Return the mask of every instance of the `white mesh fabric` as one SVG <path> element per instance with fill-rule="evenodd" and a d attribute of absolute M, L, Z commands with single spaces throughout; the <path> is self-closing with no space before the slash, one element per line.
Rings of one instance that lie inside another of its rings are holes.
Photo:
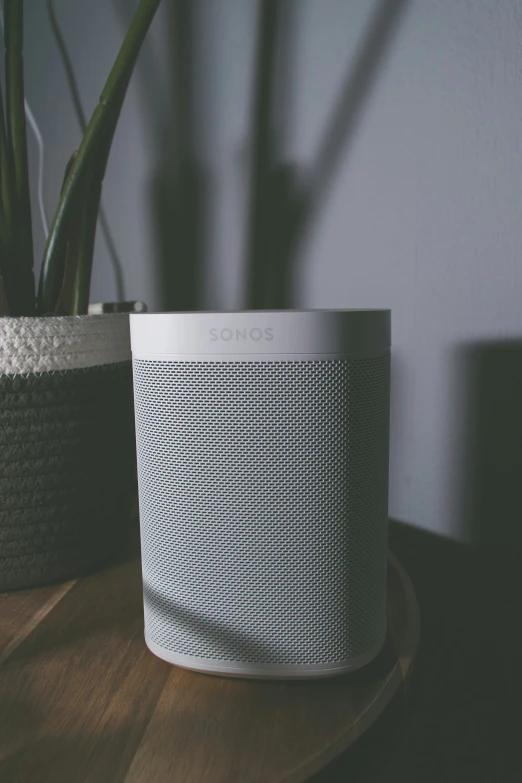
<path fill-rule="evenodd" d="M 214 660 L 283 664 L 321 664 L 347 660 L 366 653 L 384 640 L 385 627 L 389 396 L 389 355 L 380 358 L 309 361 L 134 361 L 135 390 L 146 636 L 167 651 Z"/>

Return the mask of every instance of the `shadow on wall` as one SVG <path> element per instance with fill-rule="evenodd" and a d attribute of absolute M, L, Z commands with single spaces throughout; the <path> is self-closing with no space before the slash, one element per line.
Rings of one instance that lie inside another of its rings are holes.
<path fill-rule="evenodd" d="M 288 308 L 294 305 L 300 250 L 312 218 L 316 218 L 339 164 L 339 158 L 349 143 L 409 0 L 378 0 L 354 60 L 347 73 L 314 161 L 304 172 L 284 159 L 292 102 L 291 66 L 293 37 L 299 6 L 298 0 L 259 0 L 257 39 L 250 113 L 250 202 L 247 231 L 245 308 Z M 153 129 L 153 144 L 157 157 L 152 193 L 161 306 L 165 311 L 202 309 L 205 254 L 204 240 L 211 196 L 209 174 L 204 169 L 195 147 L 197 120 L 193 72 L 194 54 L 194 26 L 205 5 L 188 0 L 170 0 L 165 6 L 171 91 L 166 100 L 155 87 L 160 81 L 151 42 L 145 41 L 136 72 L 142 102 Z M 129 0 L 113 0 L 124 25 L 128 27 L 133 5 Z"/>
<path fill-rule="evenodd" d="M 204 241 L 209 192 L 207 175 L 198 158 L 195 143 L 196 134 L 192 44 L 193 39 L 194 7 L 192 0 L 171 0 L 168 4 L 168 22 L 165 30 L 169 44 L 167 50 L 170 56 L 169 71 L 172 77 L 170 101 L 172 108 L 171 118 L 165 115 L 158 124 L 156 145 L 158 158 L 152 186 L 153 217 L 156 231 L 156 257 L 159 263 L 160 295 L 161 309 L 168 310 L 202 310 L 204 249 Z"/>
<path fill-rule="evenodd" d="M 514 562 L 522 560 L 522 340 L 507 341 L 486 341 L 460 346 L 457 356 L 461 374 L 461 383 L 464 390 L 462 433 L 462 474 L 459 495 L 462 499 L 461 508 L 469 539 L 490 555 Z"/>
<path fill-rule="evenodd" d="M 285 137 L 288 132 L 288 120 L 292 110 L 292 88 L 289 63 L 291 56 L 292 34 L 295 30 L 299 4 L 296 0 L 261 0 L 251 119 L 251 202 L 248 231 L 246 304 L 250 308 L 288 308 L 293 306 L 297 286 L 300 251 L 311 223 L 316 219 L 339 166 L 341 154 L 345 152 L 352 138 L 409 0 L 381 0 L 377 2 L 353 62 L 347 71 L 314 160 L 304 171 L 284 159 Z"/>
<path fill-rule="evenodd" d="M 195 11 L 193 0 L 170 0 L 164 4 L 165 19 L 164 32 L 167 42 L 167 71 L 169 75 L 167 92 L 161 89 L 162 71 L 150 39 L 145 40 L 135 72 L 136 83 L 151 139 L 151 145 L 156 155 L 150 188 L 150 198 L 154 236 L 154 255 L 158 268 L 159 309 L 166 311 L 202 309 L 204 248 L 203 244 L 209 194 L 209 179 L 198 157 L 195 145 L 196 115 L 193 85 L 193 47 Z M 113 0 L 115 9 L 121 21 L 122 29 L 128 28 L 135 9 L 134 0 Z"/>

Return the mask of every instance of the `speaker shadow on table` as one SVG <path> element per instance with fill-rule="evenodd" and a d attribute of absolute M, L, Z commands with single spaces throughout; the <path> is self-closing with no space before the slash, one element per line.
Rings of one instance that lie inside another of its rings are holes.
<path fill-rule="evenodd" d="M 144 587 L 145 601 L 154 607 L 167 622 L 177 626 L 215 649 L 219 649 L 226 645 L 228 649 L 236 647 L 242 658 L 253 662 L 277 659 L 281 654 L 280 648 L 255 639 L 251 635 L 211 618 L 206 617 L 199 612 L 190 610 L 167 598 L 145 582 Z M 306 679 L 307 687 L 326 686 L 339 687 L 342 683 L 351 685 L 366 684 L 384 678 L 397 662 L 391 635 L 388 631 L 382 650 L 372 662 L 361 669 L 338 677 L 313 679 Z M 302 685 L 303 680 L 276 680 L 287 685 Z"/>

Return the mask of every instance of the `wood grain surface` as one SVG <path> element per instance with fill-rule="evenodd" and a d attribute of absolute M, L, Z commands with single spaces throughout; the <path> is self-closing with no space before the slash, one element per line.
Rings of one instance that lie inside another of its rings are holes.
<path fill-rule="evenodd" d="M 303 781 L 352 744 L 376 719 L 408 679 L 419 643 L 419 618 L 417 602 L 410 581 L 398 561 L 390 555 L 388 602 L 389 631 L 385 646 L 379 657 L 362 671 L 329 680 L 287 682 L 228 679 L 190 672 L 170 665 L 154 657 L 144 645 L 140 562 L 123 563 L 67 585 L 0 595 L 0 780 L 4 783 L 73 783 L 118 783 L 167 783 L 231 783 Z"/>

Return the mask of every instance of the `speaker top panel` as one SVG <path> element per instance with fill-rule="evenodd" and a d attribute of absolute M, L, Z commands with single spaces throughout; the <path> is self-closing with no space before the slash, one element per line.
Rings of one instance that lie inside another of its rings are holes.
<path fill-rule="evenodd" d="M 349 356 L 365 358 L 381 355 L 389 350 L 391 338 L 391 310 L 250 310 L 243 311 L 151 313 L 130 315 L 132 353 L 134 358 L 158 360 L 173 360 L 183 357 L 203 359 L 245 359 L 253 356 L 309 358 L 324 356 Z"/>

